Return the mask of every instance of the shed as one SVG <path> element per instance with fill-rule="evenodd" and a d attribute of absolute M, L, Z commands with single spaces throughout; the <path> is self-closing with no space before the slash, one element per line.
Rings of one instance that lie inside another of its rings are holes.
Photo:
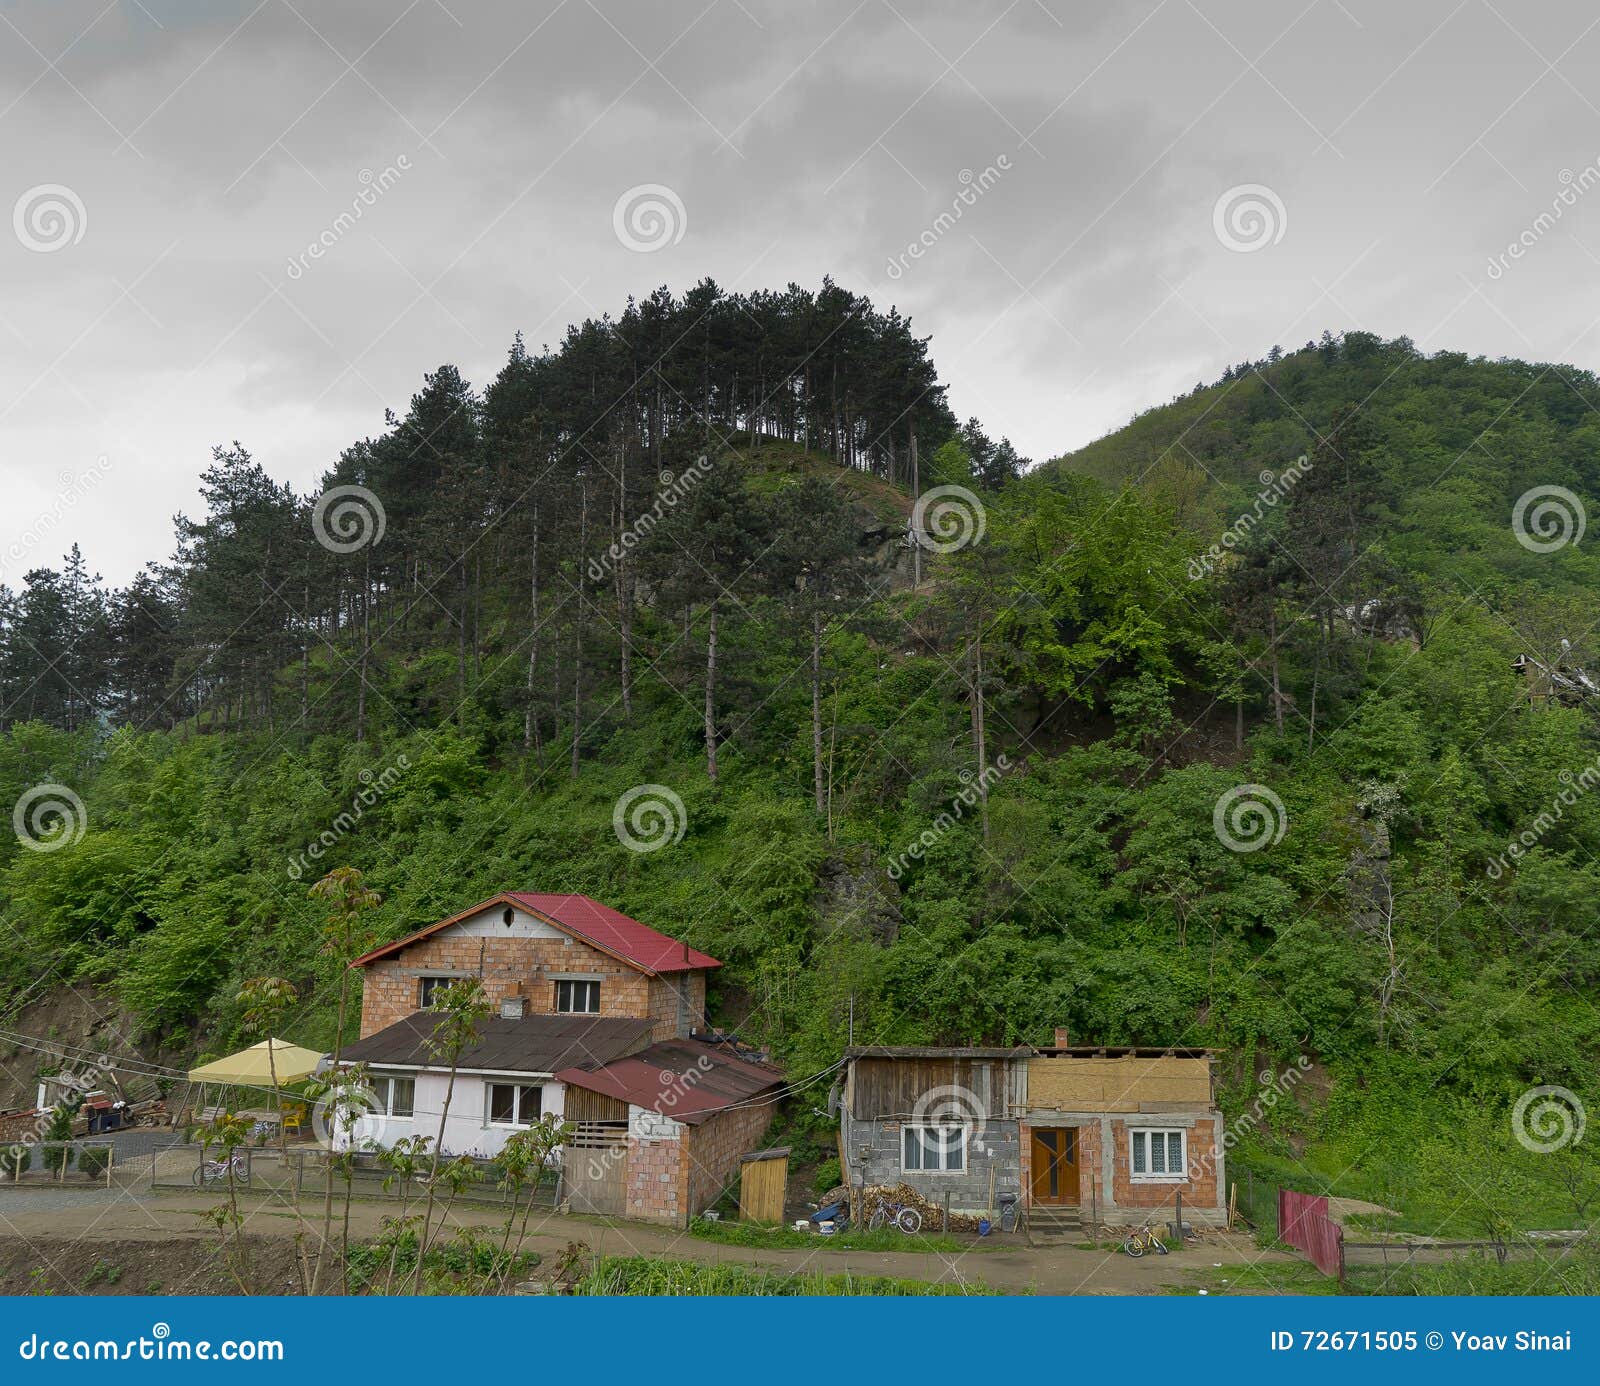
<path fill-rule="evenodd" d="M 739 1205 L 740 1221 L 776 1224 L 783 1222 L 786 1193 L 787 1169 L 791 1147 L 774 1147 L 749 1153 L 741 1157 L 741 1172 Z"/>

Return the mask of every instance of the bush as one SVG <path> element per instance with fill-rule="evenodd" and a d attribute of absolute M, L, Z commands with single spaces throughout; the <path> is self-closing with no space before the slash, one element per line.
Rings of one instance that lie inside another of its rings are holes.
<path fill-rule="evenodd" d="M 31 1164 L 31 1148 L 21 1143 L 0 1148 L 0 1174 L 13 1181 L 18 1180 Z"/>
<path fill-rule="evenodd" d="M 843 1181 L 840 1161 L 836 1156 L 819 1162 L 812 1184 L 813 1192 L 819 1195 L 826 1193 L 840 1185 Z"/>
<path fill-rule="evenodd" d="M 72 1167 L 73 1149 L 69 1144 L 57 1144 L 53 1143 L 43 1146 L 43 1161 L 46 1169 L 53 1175 L 61 1174 Z"/>
<path fill-rule="evenodd" d="M 91 1177 L 100 1177 L 106 1174 L 111 1162 L 111 1149 L 107 1147 L 85 1147 L 78 1150 L 77 1165 L 80 1172 Z"/>

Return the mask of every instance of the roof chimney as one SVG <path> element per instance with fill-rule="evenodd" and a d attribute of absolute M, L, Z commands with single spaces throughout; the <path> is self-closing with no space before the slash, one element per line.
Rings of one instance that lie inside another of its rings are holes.
<path fill-rule="evenodd" d="M 1059 1048 L 1069 1047 L 1071 1043 L 1069 1029 L 1064 1026 L 1056 1026 L 1054 1034 L 1054 1047 Z"/>
<path fill-rule="evenodd" d="M 524 1015 L 524 1001 L 520 995 L 503 999 L 500 1003 L 500 1015 L 502 1019 L 513 1020 L 521 1020 Z"/>

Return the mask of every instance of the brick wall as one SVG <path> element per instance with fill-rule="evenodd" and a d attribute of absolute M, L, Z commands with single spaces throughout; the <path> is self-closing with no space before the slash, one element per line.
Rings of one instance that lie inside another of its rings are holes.
<path fill-rule="evenodd" d="M 677 1138 L 654 1140 L 630 1140 L 627 1156 L 626 1205 L 628 1217 L 683 1227 L 687 1221 L 683 1211 L 687 1192 L 684 1175 L 684 1139 L 681 1126 Z"/>
<path fill-rule="evenodd" d="M 1112 1177 L 1113 1195 L 1116 1208 L 1141 1213 L 1156 1209 L 1172 1210 L 1177 1192 L 1182 1192 L 1186 1220 L 1210 1221 L 1223 1205 L 1219 1197 L 1219 1180 L 1215 1160 L 1211 1158 L 1216 1126 L 1211 1117 L 1173 1122 L 1187 1129 L 1188 1176 L 1182 1182 L 1137 1182 L 1132 1178 L 1129 1154 L 1129 1123 L 1115 1117 L 1110 1123 L 1113 1148 Z M 1147 1120 L 1137 1124 L 1143 1128 L 1154 1124 Z"/>
<path fill-rule="evenodd" d="M 690 1216 L 697 1215 L 716 1202 L 724 1190 L 739 1183 L 742 1155 L 761 1148 L 775 1111 L 774 1104 L 768 1103 L 722 1112 L 687 1130 L 687 1208 Z"/>
<path fill-rule="evenodd" d="M 738 1182 L 741 1156 L 760 1147 L 775 1110 L 769 1105 L 740 1108 L 715 1115 L 696 1127 L 674 1122 L 678 1135 L 667 1139 L 629 1141 L 626 1187 L 627 1216 L 682 1227 Z"/>
<path fill-rule="evenodd" d="M 527 1013 L 554 1013 L 556 985 L 549 974 L 590 973 L 600 977 L 600 1015 L 608 1017 L 647 1017 L 657 1020 L 651 1038 L 664 1039 L 677 1035 L 679 1011 L 677 989 L 687 978 L 693 1025 L 703 1025 L 705 986 L 703 971 L 654 979 L 575 939 L 474 937 L 446 929 L 364 968 L 360 1035 L 364 1038 L 420 1010 L 418 972 L 478 975 L 481 966 L 484 988 L 492 1005 L 521 995 Z"/>

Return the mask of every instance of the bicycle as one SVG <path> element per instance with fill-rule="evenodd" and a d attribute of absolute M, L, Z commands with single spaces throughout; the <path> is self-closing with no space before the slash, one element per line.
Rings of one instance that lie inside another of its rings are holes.
<path fill-rule="evenodd" d="M 248 1186 L 250 1182 L 249 1160 L 242 1151 L 235 1151 L 229 1159 L 202 1161 L 194 1170 L 193 1181 L 197 1187 L 227 1179 L 231 1168 L 235 1181 Z"/>
<path fill-rule="evenodd" d="M 1140 1258 L 1152 1249 L 1162 1255 L 1169 1254 L 1168 1250 L 1152 1227 L 1148 1225 L 1131 1232 L 1124 1239 L 1121 1248 L 1129 1257 Z"/>
<path fill-rule="evenodd" d="M 868 1224 L 869 1230 L 876 1230 L 892 1224 L 907 1235 L 914 1235 L 920 1231 L 923 1225 L 923 1214 L 913 1206 L 892 1202 L 881 1202 L 871 1215 Z"/>

